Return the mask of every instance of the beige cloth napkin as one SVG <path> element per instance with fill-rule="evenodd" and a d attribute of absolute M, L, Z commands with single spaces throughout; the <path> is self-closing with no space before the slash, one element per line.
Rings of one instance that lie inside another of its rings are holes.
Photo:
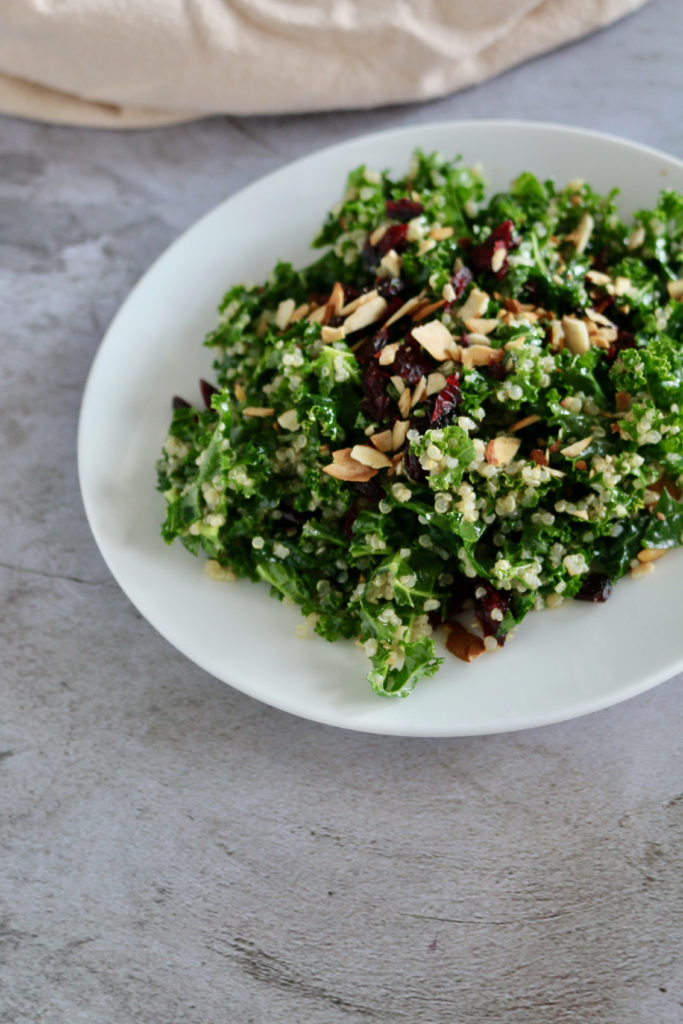
<path fill-rule="evenodd" d="M 572 40 L 642 6 L 645 0 L 0 0 L 0 111 L 55 122 L 97 126 L 126 127 L 161 124 L 214 114 L 259 114 L 367 107 L 433 98 L 476 83 L 528 58 Z"/>

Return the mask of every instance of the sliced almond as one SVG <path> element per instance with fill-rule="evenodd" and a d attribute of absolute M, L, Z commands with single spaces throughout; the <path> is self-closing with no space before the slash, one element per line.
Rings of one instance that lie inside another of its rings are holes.
<path fill-rule="evenodd" d="M 336 281 L 333 287 L 327 302 L 327 318 L 340 315 L 344 306 L 344 289 L 340 282 Z"/>
<path fill-rule="evenodd" d="M 588 514 L 587 510 L 583 509 L 577 509 L 569 513 L 578 519 L 584 520 L 588 521 Z"/>
<path fill-rule="evenodd" d="M 484 335 L 488 335 L 495 330 L 499 323 L 498 318 L 486 318 L 474 317 L 465 321 L 465 326 L 469 332 L 476 333 Z"/>
<path fill-rule="evenodd" d="M 460 360 L 463 366 L 470 368 L 493 363 L 499 362 L 503 359 L 505 354 L 503 349 L 494 349 L 488 346 L 474 345 L 460 350 Z"/>
<path fill-rule="evenodd" d="M 574 458 L 581 454 L 590 444 L 594 436 L 591 435 L 560 449 L 560 454 L 568 458 Z"/>
<path fill-rule="evenodd" d="M 390 317 L 389 317 L 384 326 L 388 327 L 415 309 L 424 302 L 424 293 L 420 293 L 420 294 L 409 299 Z"/>
<path fill-rule="evenodd" d="M 526 345 L 526 337 L 522 335 L 512 339 L 504 344 L 505 351 L 513 351 L 523 349 Z"/>
<path fill-rule="evenodd" d="M 361 305 L 347 317 L 344 323 L 344 327 L 347 334 L 348 334 L 366 327 L 380 319 L 387 307 L 387 300 L 377 294 L 374 298 Z"/>
<path fill-rule="evenodd" d="M 455 310 L 456 315 L 460 317 L 465 322 L 472 318 L 482 317 L 488 307 L 489 299 L 488 294 L 474 287 L 470 293 L 465 303 Z"/>
<path fill-rule="evenodd" d="M 345 331 L 343 326 L 337 327 L 323 326 L 321 330 L 321 336 L 324 343 L 328 344 L 343 340 L 345 337 Z"/>
<path fill-rule="evenodd" d="M 593 322 L 602 326 L 613 327 L 616 325 L 601 313 L 594 309 L 590 308 L 586 310 L 586 316 Z"/>
<path fill-rule="evenodd" d="M 376 468 L 364 465 L 351 457 L 351 447 L 332 452 L 333 464 L 322 467 L 322 471 L 329 475 L 341 480 L 351 482 L 366 482 L 373 478 L 377 472 Z"/>
<path fill-rule="evenodd" d="M 446 648 L 460 660 L 469 662 L 484 653 L 485 649 L 483 639 L 471 633 L 458 623 L 447 625 Z"/>
<path fill-rule="evenodd" d="M 618 333 L 616 328 L 612 328 L 602 327 L 589 332 L 590 342 L 593 347 L 604 349 L 609 349 L 612 343 L 617 340 Z"/>
<path fill-rule="evenodd" d="M 517 421 L 509 428 L 509 432 L 513 433 L 535 423 L 540 421 L 541 417 L 536 414 L 531 414 Z"/>
<path fill-rule="evenodd" d="M 298 426 L 298 418 L 296 409 L 291 409 L 286 411 L 277 417 L 277 421 L 283 429 L 290 431 L 296 430 Z"/>
<path fill-rule="evenodd" d="M 392 430 L 388 429 L 381 432 L 371 435 L 370 439 L 375 448 L 379 451 L 385 453 L 393 450 L 393 435 Z"/>
<path fill-rule="evenodd" d="M 392 461 L 384 454 L 376 448 L 368 445 L 354 445 L 350 452 L 350 457 L 355 461 L 360 463 L 364 466 L 368 466 L 377 469 L 390 467 Z"/>
<path fill-rule="evenodd" d="M 438 241 L 444 240 L 453 236 L 455 230 L 450 226 L 445 226 L 441 227 L 433 227 L 430 232 L 430 237 L 435 240 Z"/>
<path fill-rule="evenodd" d="M 397 420 L 392 427 L 392 442 L 391 446 L 394 451 L 398 449 L 404 444 L 409 427 L 409 420 Z"/>
<path fill-rule="evenodd" d="M 391 365 L 394 361 L 400 345 L 398 341 L 387 345 L 380 351 L 379 358 L 379 364 L 384 366 Z"/>
<path fill-rule="evenodd" d="M 500 466 L 507 465 L 515 456 L 520 446 L 521 442 L 519 438 L 510 437 L 505 435 L 500 435 L 489 442 L 486 447 L 485 452 L 485 458 L 488 463 L 495 466 Z"/>
<path fill-rule="evenodd" d="M 425 376 L 421 376 L 420 379 L 414 388 L 411 400 L 411 408 L 415 406 L 425 398 L 427 393 L 427 384 Z"/>
<path fill-rule="evenodd" d="M 388 275 L 392 277 L 399 277 L 402 269 L 402 259 L 394 249 L 391 249 L 384 255 L 380 261 L 380 267 L 387 271 Z"/>
<path fill-rule="evenodd" d="M 606 286 L 612 283 L 609 275 L 595 270 L 589 270 L 586 274 L 586 279 L 598 286 Z"/>
<path fill-rule="evenodd" d="M 631 286 L 631 282 L 630 278 L 623 276 L 617 276 L 614 281 L 614 296 L 620 297 L 627 294 Z"/>
<path fill-rule="evenodd" d="M 253 407 L 249 406 L 242 409 L 242 414 L 244 417 L 265 418 L 273 415 L 275 410 L 269 407 Z"/>
<path fill-rule="evenodd" d="M 399 398 L 398 403 L 399 412 L 401 413 L 401 417 L 405 419 L 407 417 L 411 407 L 411 390 L 406 386 Z"/>
<path fill-rule="evenodd" d="M 447 327 L 440 320 L 433 320 L 413 329 L 412 336 L 436 361 L 441 362 L 453 357 L 455 349 L 455 341 Z"/>
<path fill-rule="evenodd" d="M 667 282 L 667 290 L 671 299 L 675 301 L 683 301 L 683 278 L 673 281 Z"/>
<path fill-rule="evenodd" d="M 241 403 L 245 402 L 247 398 L 244 388 L 240 382 L 235 382 L 233 388 L 234 394 L 237 401 Z"/>
<path fill-rule="evenodd" d="M 550 337 L 549 346 L 552 351 L 561 351 L 564 346 L 564 331 L 560 322 L 556 320 L 553 320 L 550 326 Z"/>
<path fill-rule="evenodd" d="M 411 318 L 415 321 L 419 321 L 423 320 L 437 310 L 444 307 L 446 300 L 442 299 L 420 307 L 414 311 Z"/>
<path fill-rule="evenodd" d="M 644 563 L 640 563 L 636 566 L 632 567 L 631 572 L 631 576 L 634 578 L 641 578 L 653 572 L 655 568 L 653 562 L 646 562 Z"/>
<path fill-rule="evenodd" d="M 309 313 L 310 307 L 308 303 L 304 303 L 295 308 L 290 319 L 290 323 L 297 322 L 305 317 Z"/>
<path fill-rule="evenodd" d="M 420 240 L 417 251 L 417 256 L 422 256 L 436 247 L 436 242 L 433 238 L 429 237 L 428 238 Z"/>
<path fill-rule="evenodd" d="M 590 342 L 587 328 L 584 322 L 574 317 L 564 316 L 562 319 L 562 327 L 566 344 L 572 353 L 576 355 L 580 355 L 588 351 L 590 347 Z"/>
<path fill-rule="evenodd" d="M 488 336 L 474 332 L 466 334 L 466 339 L 469 345 L 481 345 L 490 346 L 491 343 Z"/>
<path fill-rule="evenodd" d="M 644 227 L 640 225 L 634 229 L 629 237 L 627 246 L 630 251 L 640 247 L 644 243 L 646 235 Z"/>
<path fill-rule="evenodd" d="M 566 236 L 566 241 L 570 241 L 574 243 L 577 255 L 581 255 L 586 249 L 594 227 L 594 219 L 591 214 L 585 212 L 576 228 L 571 233 Z"/>
<path fill-rule="evenodd" d="M 321 323 L 325 319 L 327 311 L 327 305 L 322 305 L 312 310 L 307 316 L 308 322 L 316 322 Z"/>
<path fill-rule="evenodd" d="M 426 395 L 429 396 L 440 392 L 447 384 L 447 379 L 443 373 L 435 372 L 428 375 L 426 386 Z"/>
<path fill-rule="evenodd" d="M 661 549 L 653 548 L 647 548 L 640 551 L 637 556 L 638 560 L 642 563 L 650 563 L 655 561 L 662 557 L 666 553 L 666 549 L 660 548 Z"/>
<path fill-rule="evenodd" d="M 280 331 L 285 330 L 289 324 L 296 305 L 294 299 L 288 298 L 279 303 L 274 319 L 275 324 Z"/>
<path fill-rule="evenodd" d="M 405 382 L 401 376 L 397 375 L 392 375 L 390 378 L 391 382 L 394 386 L 399 394 L 400 396 L 406 387 Z"/>
<path fill-rule="evenodd" d="M 494 251 L 491 260 L 491 271 L 494 273 L 498 273 L 502 268 L 508 255 L 508 249 L 504 246 L 499 246 Z"/>
<path fill-rule="evenodd" d="M 339 315 L 344 316 L 348 316 L 364 304 L 371 301 L 379 295 L 376 289 L 369 290 L 371 291 L 363 293 L 342 307 L 339 311 Z"/>
<path fill-rule="evenodd" d="M 386 232 L 388 225 L 380 225 L 371 233 L 369 237 L 369 241 L 372 246 L 376 246 L 379 242 Z"/>

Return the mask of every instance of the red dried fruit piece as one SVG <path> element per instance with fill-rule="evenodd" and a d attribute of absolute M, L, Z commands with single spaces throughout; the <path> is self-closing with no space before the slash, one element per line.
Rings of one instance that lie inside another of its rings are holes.
<path fill-rule="evenodd" d="M 398 220 L 405 223 L 423 212 L 423 205 L 419 202 L 411 200 L 406 197 L 403 197 L 396 200 L 387 200 L 385 203 L 385 212 L 387 217 Z"/>
<path fill-rule="evenodd" d="M 410 385 L 415 386 L 422 376 L 426 376 L 433 370 L 433 361 L 424 348 L 415 341 L 409 334 L 397 351 L 394 361 L 388 368 L 391 375 L 398 375 Z"/>
<path fill-rule="evenodd" d="M 172 408 L 175 410 L 182 408 L 190 408 L 192 404 L 181 397 L 177 395 L 172 398 Z"/>
<path fill-rule="evenodd" d="M 408 229 L 406 224 L 396 224 L 389 226 L 380 239 L 376 247 L 381 254 L 385 254 L 392 249 L 398 252 L 407 245 L 407 233 Z"/>
<path fill-rule="evenodd" d="M 439 426 L 445 425 L 447 418 L 455 412 L 461 400 L 461 393 L 459 387 L 460 378 L 458 373 L 456 372 L 447 378 L 445 387 L 437 394 L 432 415 L 432 424 Z"/>
<path fill-rule="evenodd" d="M 512 220 L 508 219 L 495 228 L 484 242 L 471 248 L 469 258 L 475 269 L 481 272 L 491 272 L 494 253 L 503 248 L 508 252 L 519 246 L 520 240 L 515 231 L 515 226 Z M 509 271 L 509 262 L 506 256 L 501 266 L 495 273 L 496 279 L 503 279 Z"/>
<path fill-rule="evenodd" d="M 606 601 L 610 595 L 612 590 L 612 583 L 609 577 L 603 573 L 594 572 L 588 574 L 583 581 L 580 589 L 575 596 L 575 599 L 590 602 L 597 602 L 602 603 Z"/>
<path fill-rule="evenodd" d="M 211 399 L 213 395 L 218 393 L 218 389 L 215 386 L 203 379 L 200 379 L 199 384 L 202 397 L 207 409 L 211 409 Z"/>
<path fill-rule="evenodd" d="M 509 609 L 510 598 L 508 594 L 498 590 L 485 580 L 476 580 L 474 595 L 474 602 L 475 614 L 481 626 L 485 636 L 494 636 L 502 647 L 505 635 L 502 631 L 501 623 L 502 619 L 494 618 L 492 614 L 496 610 L 503 618 Z M 481 594 L 482 589 L 485 593 Z"/>
<path fill-rule="evenodd" d="M 362 386 L 365 397 L 361 403 L 361 407 L 366 414 L 378 424 L 382 424 L 387 420 L 391 404 L 391 400 L 385 389 L 390 380 L 376 360 L 371 359 L 363 377 Z"/>
<path fill-rule="evenodd" d="M 459 300 L 467 287 L 472 281 L 473 277 L 472 273 L 468 267 L 463 266 L 451 277 L 451 284 L 455 292 L 455 301 Z"/>
<path fill-rule="evenodd" d="M 611 343 L 605 354 L 607 361 L 613 361 L 620 352 L 625 349 L 635 348 L 635 338 L 633 334 L 619 328 L 616 341 Z"/>

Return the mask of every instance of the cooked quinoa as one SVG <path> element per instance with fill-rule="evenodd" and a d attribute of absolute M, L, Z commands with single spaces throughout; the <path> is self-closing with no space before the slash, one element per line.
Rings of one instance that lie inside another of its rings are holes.
<path fill-rule="evenodd" d="M 445 625 L 448 649 L 465 660 L 498 647 L 531 609 L 554 608 L 568 598 L 602 602 L 620 576 L 650 573 L 659 554 L 683 542 L 683 434 L 683 196 L 665 190 L 654 210 L 638 212 L 630 226 L 620 221 L 613 193 L 603 197 L 579 180 L 561 188 L 523 172 L 505 192 L 487 199 L 481 173 L 434 154 L 416 152 L 404 179 L 361 167 L 350 174 L 344 199 L 333 208 L 314 243 L 325 255 L 302 271 L 280 262 L 264 285 L 231 287 L 219 307 L 219 323 L 204 341 L 216 353 L 214 384 L 202 382 L 203 407 L 177 399 L 157 472 L 168 509 L 162 537 L 207 556 L 207 573 L 218 582 L 243 577 L 268 583 L 274 595 L 300 604 L 306 623 L 327 639 L 355 638 L 371 660 L 368 682 L 381 695 L 405 696 L 418 680 L 438 670 L 432 630 Z"/>

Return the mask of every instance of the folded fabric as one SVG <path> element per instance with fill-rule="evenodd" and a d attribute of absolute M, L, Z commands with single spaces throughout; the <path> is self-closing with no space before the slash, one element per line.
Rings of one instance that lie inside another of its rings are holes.
<path fill-rule="evenodd" d="M 572 40 L 642 6 L 645 0 L 404 0 L 144 0 L 4 0 L 0 6 L 0 111 L 59 123 L 119 127 L 161 124 L 215 114 L 256 114 L 358 108 L 434 98 L 491 77 L 510 66 Z"/>

